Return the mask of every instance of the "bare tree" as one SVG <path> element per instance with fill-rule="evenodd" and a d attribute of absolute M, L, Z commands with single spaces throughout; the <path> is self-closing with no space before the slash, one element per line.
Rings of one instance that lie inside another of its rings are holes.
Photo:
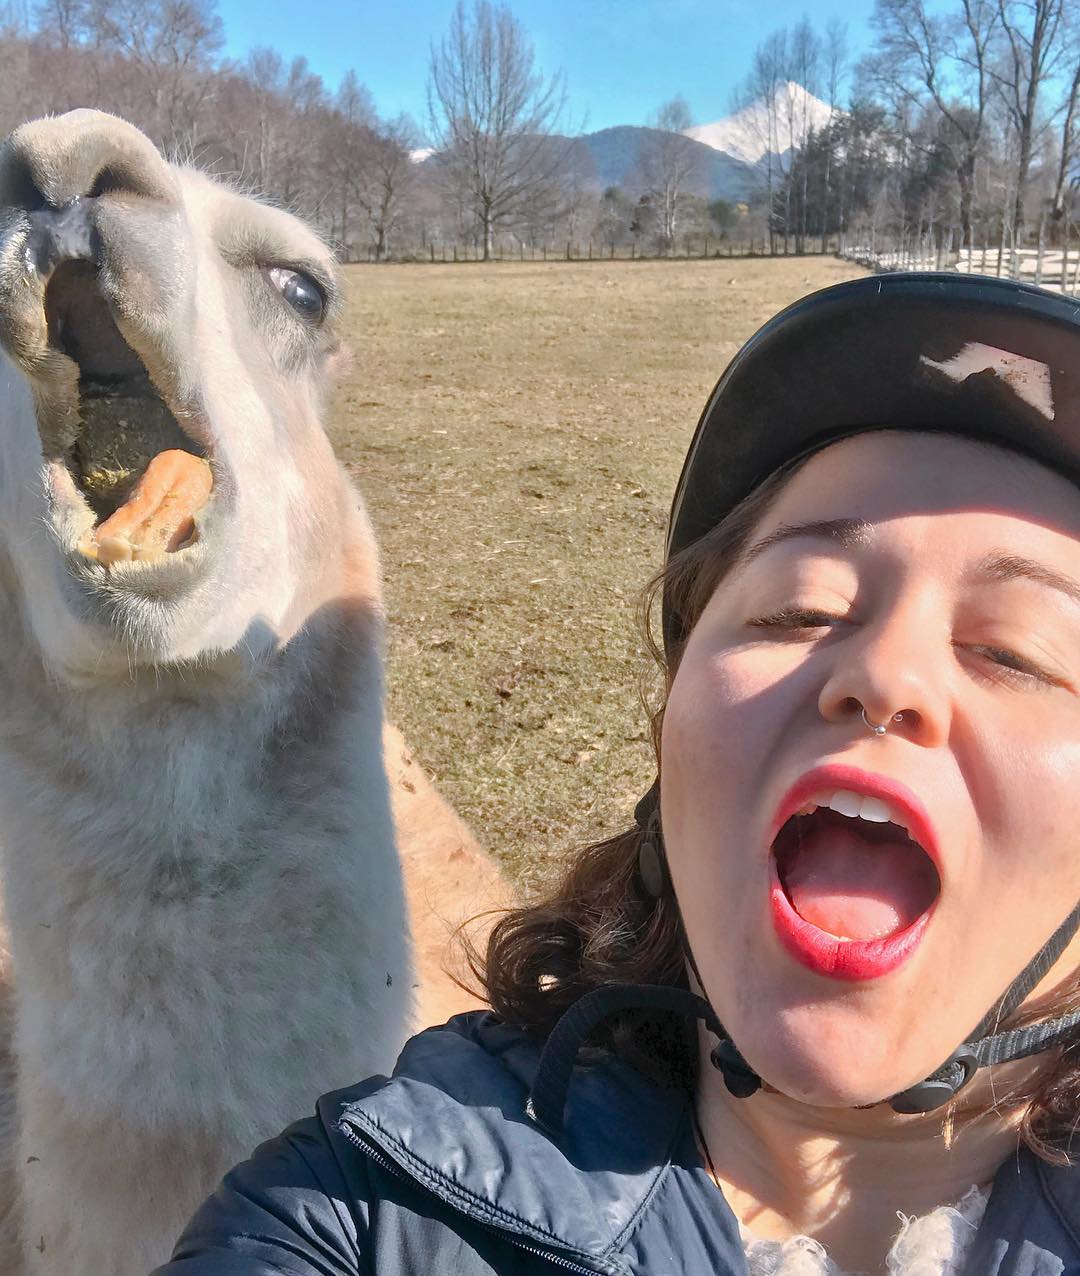
<path fill-rule="evenodd" d="M 27 0 L 8 0 L 0 4 L 0 37 L 9 38 L 24 34 L 29 26 L 29 14 Z"/>
<path fill-rule="evenodd" d="M 823 169 L 822 212 L 822 251 L 825 252 L 830 216 L 832 171 L 833 166 L 834 146 L 833 126 L 839 106 L 842 83 L 846 75 L 848 63 L 846 25 L 833 18 L 827 26 L 822 55 L 824 66 L 829 115 L 826 127 L 826 142 Z"/>
<path fill-rule="evenodd" d="M 788 173 L 791 173 L 795 155 L 806 147 L 812 125 L 810 117 L 810 95 L 816 95 L 819 88 L 818 81 L 822 51 L 820 41 L 808 20 L 804 17 L 792 32 L 789 42 L 789 52 L 786 100 L 788 147 Z M 802 165 L 801 214 L 796 235 L 796 252 L 803 252 L 805 245 L 806 230 L 808 166 Z M 789 180 L 786 184 L 785 205 L 785 239 L 789 231 L 791 219 L 791 184 Z M 805 92 L 799 93 L 793 90 L 793 84 L 801 87 Z"/>
<path fill-rule="evenodd" d="M 753 68 L 736 101 L 736 107 L 749 108 L 748 123 L 764 153 L 766 214 L 770 253 L 776 253 L 776 191 L 785 185 L 781 161 L 781 95 L 786 84 L 788 60 L 788 36 L 785 28 L 774 32 L 754 50 Z"/>
<path fill-rule="evenodd" d="M 428 88 L 429 112 L 439 167 L 453 197 L 470 210 L 478 223 L 485 261 L 491 257 L 497 230 L 542 203 L 558 204 L 558 176 L 565 148 L 551 143 L 558 130 L 566 102 L 562 74 L 546 79 L 534 69 L 534 52 L 522 28 L 506 6 L 475 0 L 470 13 L 459 0 L 447 35 L 431 52 Z"/>
<path fill-rule="evenodd" d="M 874 80 L 895 99 L 919 105 L 931 104 L 947 125 L 945 140 L 952 157 L 959 188 L 959 214 L 963 244 L 971 246 L 976 163 L 986 140 L 988 112 L 993 84 L 989 69 L 990 47 L 998 21 L 998 0 L 961 0 L 958 17 L 932 15 L 925 0 L 878 0 L 873 18 L 877 33 L 877 50 L 867 65 Z"/>
<path fill-rule="evenodd" d="M 633 227 L 635 216 L 635 207 L 633 199 L 619 186 L 609 186 L 604 190 L 599 199 L 595 231 L 613 256 L 617 246 L 630 241 L 633 236 Z"/>
<path fill-rule="evenodd" d="M 657 213 L 659 240 L 664 251 L 670 251 L 673 245 L 688 185 L 698 172 L 698 144 L 684 134 L 692 125 L 688 104 L 680 95 L 660 105 L 639 147 L 637 161 L 644 189 Z"/>
<path fill-rule="evenodd" d="M 1046 80 L 1053 75 L 1064 51 L 1060 39 L 1064 9 L 1063 0 L 998 0 L 998 18 L 1002 34 L 1001 69 L 991 68 L 1017 139 L 1017 162 L 1011 233 L 1012 243 L 1022 243 L 1025 227 L 1025 201 L 1034 146 L 1039 128 L 1040 92 Z"/>
<path fill-rule="evenodd" d="M 38 28 L 47 39 L 65 51 L 78 44 L 86 33 L 90 15 L 90 6 L 88 0 L 41 0 L 35 10 Z"/>
<path fill-rule="evenodd" d="M 329 206 L 338 217 L 331 233 L 341 245 L 344 259 L 349 259 L 355 211 L 364 212 L 359 193 L 374 159 L 377 119 L 370 92 L 359 80 L 354 70 L 350 69 L 342 79 L 331 109 L 319 130 L 320 140 L 319 169 L 324 188 L 324 206 Z"/>
<path fill-rule="evenodd" d="M 1052 202 L 1052 217 L 1059 221 L 1066 212 L 1072 170 L 1080 152 L 1080 39 L 1075 39 L 1071 51 L 1072 69 L 1064 97 L 1059 149 L 1059 159 Z"/>
<path fill-rule="evenodd" d="M 245 153 L 243 167 L 257 189 L 269 193 L 273 188 L 276 139 L 282 113 L 281 100 L 284 84 L 284 70 L 281 55 L 271 48 L 258 47 L 249 51 L 245 69 L 245 77 L 251 89 L 250 104 L 253 118 L 247 121 L 247 139 L 251 153 Z"/>
<path fill-rule="evenodd" d="M 1064 63 L 1065 67 L 1063 99 L 1060 106 L 1061 118 L 1058 140 L 1059 152 L 1050 212 L 1051 222 L 1057 225 L 1062 251 L 1060 285 L 1065 292 L 1069 289 L 1070 249 L 1076 191 L 1080 181 L 1073 173 L 1080 151 L 1080 16 L 1070 9 L 1065 16 L 1063 35 L 1065 46 Z M 1076 279 L 1074 274 L 1072 288 L 1076 292 Z"/>
<path fill-rule="evenodd" d="M 149 129 L 160 143 L 195 151 L 200 110 L 214 84 L 213 59 L 224 42 L 222 23 L 216 12 L 216 0 L 93 0 L 90 21 L 94 40 L 103 48 L 122 55 L 126 65 L 140 80 L 140 97 L 149 109 Z"/>
<path fill-rule="evenodd" d="M 357 185 L 356 200 L 364 212 L 371 232 L 373 256 L 380 262 L 389 250 L 392 238 L 403 218 L 416 180 L 415 166 L 410 155 L 417 145 L 417 129 L 407 116 L 400 116 L 395 120 L 376 125 L 371 131 L 367 159 Z"/>

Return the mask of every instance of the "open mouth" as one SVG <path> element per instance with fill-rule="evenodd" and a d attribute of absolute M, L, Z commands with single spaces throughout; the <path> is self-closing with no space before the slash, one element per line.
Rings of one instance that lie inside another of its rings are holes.
<path fill-rule="evenodd" d="M 940 892 L 940 878 L 932 860 L 904 828 L 890 821 L 874 822 L 820 805 L 810 813 L 793 815 L 780 831 L 773 848 L 779 880 L 792 907 L 807 922 L 841 939 L 874 940 L 888 937 L 906 928 L 931 907 Z"/>
<path fill-rule="evenodd" d="M 76 487 L 95 515 L 95 524 L 77 548 L 83 556 L 104 565 L 132 561 L 153 562 L 198 543 L 197 516 L 210 501 L 213 482 L 207 450 L 182 429 L 151 380 L 143 363 L 123 338 L 100 291 L 96 265 L 83 259 L 62 262 L 52 273 L 45 292 L 45 311 L 50 344 L 74 360 L 79 368 L 79 429 L 74 443 L 63 458 Z"/>
<path fill-rule="evenodd" d="M 825 974 L 867 979 L 895 968 L 916 945 L 941 893 L 941 879 L 933 859 L 902 825 L 890 819 L 883 802 L 840 790 L 807 804 L 785 822 L 771 847 L 773 920 L 786 947 L 804 964 Z"/>

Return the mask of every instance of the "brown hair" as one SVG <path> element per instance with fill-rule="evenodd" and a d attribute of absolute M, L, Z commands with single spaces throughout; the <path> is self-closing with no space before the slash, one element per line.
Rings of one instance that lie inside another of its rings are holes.
<path fill-rule="evenodd" d="M 670 887 L 659 900 L 647 894 L 637 868 L 644 831 L 637 826 L 584 848 L 545 899 L 505 914 L 492 929 L 484 956 L 471 952 L 471 966 L 497 1016 L 537 1037 L 545 1038 L 564 1011 L 586 992 L 613 983 L 659 984 L 686 988 L 687 980 L 679 910 Z M 645 589 L 639 614 L 646 644 L 661 673 L 662 693 L 654 704 L 646 703 L 658 773 L 660 766 L 660 738 L 666 693 L 677 671 L 685 641 L 712 594 L 737 563 L 754 529 L 790 478 L 810 458 L 804 457 L 766 478 L 710 532 L 671 558 Z M 1018 1114 L 1022 1141 L 1045 1160 L 1068 1160 L 1062 1148 L 1080 1121 L 1080 1051 L 1072 1044 L 1047 1051 L 1047 1065 L 1029 1087 L 998 1098 L 993 1111 Z M 661 1012 L 631 1011 L 601 1022 L 588 1045 L 619 1053 L 662 1084 L 692 1085 L 696 1068 L 695 1036 L 689 1022 Z M 1080 973 L 1040 1013 L 1018 1012 L 1008 1026 L 1018 1026 L 1080 1010 Z M 680 639 L 665 652 L 653 635 L 652 618 L 661 595 Z M 963 1112 L 964 1124 L 988 1110 Z"/>

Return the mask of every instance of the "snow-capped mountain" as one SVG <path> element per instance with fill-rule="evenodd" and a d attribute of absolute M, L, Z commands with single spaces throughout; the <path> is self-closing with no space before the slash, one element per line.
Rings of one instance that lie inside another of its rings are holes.
<path fill-rule="evenodd" d="M 811 128 L 819 130 L 828 123 L 833 113 L 830 107 L 793 80 L 777 87 L 771 112 L 765 99 L 759 99 L 732 115 L 711 123 L 693 127 L 685 131 L 688 136 L 714 149 L 750 165 L 756 165 L 770 152 L 784 156 L 794 146 L 800 145 Z"/>
<path fill-rule="evenodd" d="M 685 130 L 693 144 L 691 171 L 685 181 L 685 191 L 708 199 L 745 200 L 761 185 L 764 157 L 771 152 L 785 158 L 794 145 L 801 145 L 811 128 L 821 129 L 832 116 L 829 106 L 792 81 L 778 87 L 772 112 L 762 99 L 723 119 Z M 632 193 L 641 189 L 642 176 L 640 162 L 643 149 L 658 136 L 657 130 L 645 126 L 621 125 L 574 137 L 552 137 L 549 144 L 564 148 L 563 162 L 586 184 L 601 189 L 617 184 Z M 422 165 L 435 154 L 430 147 L 411 152 L 411 159 Z"/>

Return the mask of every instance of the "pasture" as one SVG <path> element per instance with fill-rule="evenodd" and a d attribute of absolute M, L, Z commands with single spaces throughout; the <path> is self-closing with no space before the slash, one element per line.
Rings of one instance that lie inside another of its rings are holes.
<path fill-rule="evenodd" d="M 349 267 L 345 336 L 356 356 L 340 387 L 332 419 L 334 444 L 364 492 L 382 548 L 390 626 L 389 709 L 434 781 L 525 891 L 535 890 L 574 847 L 624 828 L 654 772 L 639 688 L 650 670 L 635 618 L 640 590 L 661 561 L 667 513 L 681 461 L 708 393 L 738 346 L 774 311 L 805 293 L 864 272 L 832 257 L 698 261 Z"/>

